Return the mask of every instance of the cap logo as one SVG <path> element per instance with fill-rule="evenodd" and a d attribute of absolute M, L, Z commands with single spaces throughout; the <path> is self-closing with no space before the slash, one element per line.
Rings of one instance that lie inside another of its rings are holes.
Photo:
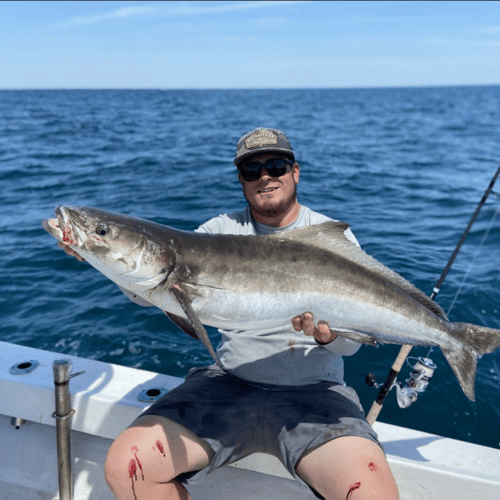
<path fill-rule="evenodd" d="M 267 131 L 258 131 L 247 139 L 245 140 L 245 144 L 248 149 L 252 149 L 257 147 L 261 147 L 267 145 L 277 145 L 278 141 L 278 137 L 274 133 Z"/>

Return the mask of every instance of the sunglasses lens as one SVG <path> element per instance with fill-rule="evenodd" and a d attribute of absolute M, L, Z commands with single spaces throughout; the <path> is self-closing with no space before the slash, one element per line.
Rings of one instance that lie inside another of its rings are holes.
<path fill-rule="evenodd" d="M 285 160 L 279 159 L 277 160 L 272 160 L 267 163 L 266 164 L 266 169 L 270 176 L 274 177 L 278 177 L 283 175 L 286 173 L 287 169 L 287 164 Z"/>
<path fill-rule="evenodd" d="M 263 164 L 259 163 L 249 164 L 245 165 L 240 168 L 240 172 L 245 181 L 249 182 L 257 180 L 261 177 L 262 170 L 263 166 L 271 177 L 279 177 L 284 175 L 287 171 L 287 166 L 293 164 L 293 162 L 289 160 L 279 159 L 275 159 L 267 162 Z"/>
<path fill-rule="evenodd" d="M 253 164 L 249 165 L 246 165 L 240 168 L 240 172 L 245 181 L 249 181 L 248 182 L 257 180 L 260 178 L 262 169 L 262 165 L 260 164 Z"/>

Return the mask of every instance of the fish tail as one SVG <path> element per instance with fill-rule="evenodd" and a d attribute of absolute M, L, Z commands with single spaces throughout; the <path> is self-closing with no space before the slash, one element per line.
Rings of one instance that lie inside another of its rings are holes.
<path fill-rule="evenodd" d="M 478 358 L 485 354 L 491 353 L 500 348 L 500 330 L 480 326 L 466 323 L 451 323 L 451 334 L 455 340 L 459 341 L 462 345 L 451 347 L 445 347 L 441 349 L 457 378 L 465 394 L 471 401 L 475 401 L 475 381 L 477 369 L 477 362 Z"/>

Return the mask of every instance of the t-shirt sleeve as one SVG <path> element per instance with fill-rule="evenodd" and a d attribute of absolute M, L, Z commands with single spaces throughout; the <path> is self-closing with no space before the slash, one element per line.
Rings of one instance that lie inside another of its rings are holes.
<path fill-rule="evenodd" d="M 224 225 L 221 216 L 219 216 L 211 219 L 199 226 L 194 232 L 200 233 L 213 234 L 223 234 Z"/>

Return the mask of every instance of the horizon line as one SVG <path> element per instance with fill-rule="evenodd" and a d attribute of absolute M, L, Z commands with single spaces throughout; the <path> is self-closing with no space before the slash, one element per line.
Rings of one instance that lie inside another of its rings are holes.
<path fill-rule="evenodd" d="M 335 86 L 323 86 L 275 87 L 254 86 L 250 87 L 138 87 L 116 87 L 112 86 L 80 87 L 66 87 L 62 86 L 46 87 L 0 87 L 0 91 L 15 91 L 42 90 L 159 90 L 163 91 L 180 90 L 255 90 L 335 90 L 378 89 L 407 88 L 425 88 L 448 87 L 476 87 L 499 86 L 500 83 L 449 83 L 447 84 L 437 84 L 383 85 Z"/>

